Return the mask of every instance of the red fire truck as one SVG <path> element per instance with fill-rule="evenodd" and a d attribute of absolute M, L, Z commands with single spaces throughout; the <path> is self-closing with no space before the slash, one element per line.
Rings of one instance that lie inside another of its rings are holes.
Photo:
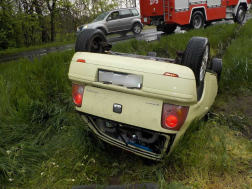
<path fill-rule="evenodd" d="M 226 20 L 231 19 L 238 23 L 242 23 L 244 21 L 245 15 L 248 9 L 250 9 L 251 4 L 251 0 L 140 0 L 141 20 L 144 25 L 156 25 L 158 31 L 162 31 L 168 34 L 174 32 L 178 25 L 183 29 L 190 29 L 188 28 L 197 29 L 205 26 L 205 24 L 208 25 L 215 21 L 226 19 Z"/>

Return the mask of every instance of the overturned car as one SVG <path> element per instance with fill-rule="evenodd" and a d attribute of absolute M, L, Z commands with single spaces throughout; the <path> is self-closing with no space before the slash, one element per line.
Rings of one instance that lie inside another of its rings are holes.
<path fill-rule="evenodd" d="M 76 52 L 72 59 L 69 71 L 69 77 L 72 82 L 72 98 L 77 110 L 86 123 L 100 139 L 113 145 L 134 153 L 143 157 L 155 160 L 160 160 L 163 156 L 171 151 L 193 121 L 206 115 L 215 100 L 218 89 L 218 82 L 220 78 L 222 66 L 222 60 L 213 58 L 210 62 L 210 45 L 207 38 L 197 37 L 193 37 L 189 42 L 184 52 L 179 51 L 177 59 L 172 59 L 156 57 L 156 53 L 151 52 L 146 56 L 120 53 L 111 51 L 111 45 L 107 43 L 106 38 L 100 30 L 91 29 L 87 29 L 78 36 L 75 48 Z"/>

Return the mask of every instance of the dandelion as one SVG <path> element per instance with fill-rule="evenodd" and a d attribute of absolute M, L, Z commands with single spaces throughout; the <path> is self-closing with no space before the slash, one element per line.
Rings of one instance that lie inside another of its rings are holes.
<path fill-rule="evenodd" d="M 12 152 L 9 150 L 6 151 L 8 155 Z"/>
<path fill-rule="evenodd" d="M 93 180 L 87 177 L 87 180 L 91 181 Z"/>
<path fill-rule="evenodd" d="M 12 178 L 7 179 L 11 182 L 15 179 L 13 178 Z"/>

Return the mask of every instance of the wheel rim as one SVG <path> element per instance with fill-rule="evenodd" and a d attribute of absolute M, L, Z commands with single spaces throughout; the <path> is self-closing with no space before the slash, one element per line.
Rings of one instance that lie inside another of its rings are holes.
<path fill-rule="evenodd" d="M 238 19 L 240 23 L 242 23 L 244 19 L 245 13 L 243 9 L 242 8 L 238 11 L 237 15 L 238 13 Z"/>
<path fill-rule="evenodd" d="M 103 39 L 101 37 L 97 36 L 95 36 L 91 41 L 90 48 L 90 52 L 95 52 L 95 53 L 103 51 L 102 50 L 101 42 L 103 42 Z"/>
<path fill-rule="evenodd" d="M 200 82 L 202 82 L 205 75 L 206 70 L 208 61 L 209 53 L 209 46 L 207 45 L 205 49 L 204 55 L 203 56 L 202 63 L 200 71 Z"/>
<path fill-rule="evenodd" d="M 193 25 L 194 23 L 194 28 L 197 29 L 201 28 L 202 24 L 202 19 L 200 15 L 196 15 L 194 18 Z"/>
<path fill-rule="evenodd" d="M 140 34 L 141 29 L 142 28 L 138 25 L 137 24 L 134 28 L 134 32 L 138 34 L 139 32 Z"/>

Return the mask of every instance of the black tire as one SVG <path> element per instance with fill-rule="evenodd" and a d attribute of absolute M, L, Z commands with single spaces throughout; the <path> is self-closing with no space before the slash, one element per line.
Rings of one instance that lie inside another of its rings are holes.
<path fill-rule="evenodd" d="M 102 28 L 97 28 L 100 30 L 104 33 L 105 36 L 107 36 L 107 34 L 106 30 Z"/>
<path fill-rule="evenodd" d="M 127 35 L 127 31 L 123 31 L 119 33 L 121 34 L 120 35 L 123 37 L 125 37 Z"/>
<path fill-rule="evenodd" d="M 197 87 L 201 86 L 204 82 L 205 72 L 206 74 L 206 69 L 208 66 L 209 62 L 210 48 L 210 44 L 207 38 L 199 37 L 195 37 L 191 38 L 187 45 L 186 49 L 183 55 L 182 61 L 182 65 L 186 66 L 192 69 L 193 72 L 195 76 L 196 84 Z"/>
<path fill-rule="evenodd" d="M 206 21 L 205 24 L 205 28 L 206 28 L 212 25 L 213 22 L 211 21 Z"/>
<path fill-rule="evenodd" d="M 164 28 L 163 27 L 163 32 L 165 32 L 167 34 L 171 34 L 176 30 L 177 26 L 176 24 L 166 24 Z"/>
<path fill-rule="evenodd" d="M 139 23 L 135 23 L 132 28 L 133 33 L 136 35 L 140 34 L 142 29 L 142 25 Z"/>
<path fill-rule="evenodd" d="M 204 16 L 202 12 L 201 11 L 198 11 L 194 12 L 191 19 L 190 28 L 193 29 L 199 29 L 204 27 Z"/>
<path fill-rule="evenodd" d="M 75 52 L 89 52 L 100 53 L 104 53 L 105 49 L 101 46 L 101 42 L 107 42 L 106 38 L 104 34 L 101 30 L 97 29 L 84 29 L 79 35 L 76 42 L 75 47 Z"/>
<path fill-rule="evenodd" d="M 240 5 L 237 10 L 236 16 L 234 18 L 234 22 L 241 24 L 242 24 L 246 16 L 246 11 L 244 6 L 242 5 Z"/>
<path fill-rule="evenodd" d="M 222 60 L 217 58 L 213 58 L 212 61 L 212 70 L 217 74 L 217 78 L 218 82 L 219 83 L 222 71 Z"/>

